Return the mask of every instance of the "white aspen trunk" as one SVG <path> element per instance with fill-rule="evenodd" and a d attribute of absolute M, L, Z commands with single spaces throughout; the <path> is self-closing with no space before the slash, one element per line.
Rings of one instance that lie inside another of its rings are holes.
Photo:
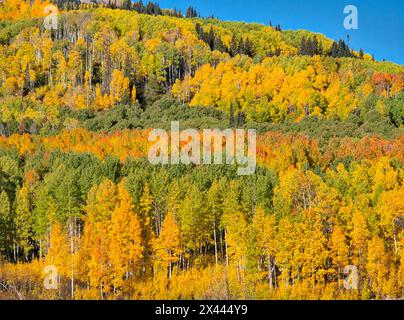
<path fill-rule="evenodd" d="M 215 220 L 213 224 L 214 226 L 214 239 L 215 255 L 215 263 L 217 267 L 218 264 L 218 259 L 217 244 L 216 228 L 216 224 Z"/>

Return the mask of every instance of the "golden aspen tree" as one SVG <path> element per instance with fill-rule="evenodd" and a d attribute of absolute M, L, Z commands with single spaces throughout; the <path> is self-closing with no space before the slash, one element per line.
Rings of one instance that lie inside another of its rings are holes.
<path fill-rule="evenodd" d="M 399 277 L 398 271 L 396 265 L 397 264 L 391 263 L 389 268 L 388 275 L 387 279 L 385 279 L 383 287 L 383 293 L 386 298 L 397 298 L 401 297 L 402 291 L 401 280 Z"/>
<path fill-rule="evenodd" d="M 57 66 L 55 78 L 58 83 L 62 85 L 63 89 L 66 89 L 68 72 L 68 65 L 64 55 L 62 51 L 59 50 L 54 53 L 54 58 L 57 62 Z"/>
<path fill-rule="evenodd" d="M 81 282 L 86 284 L 87 288 L 90 287 L 90 272 L 89 264 L 92 247 L 94 243 L 95 230 L 94 229 L 94 221 L 92 221 L 86 216 L 84 216 L 83 219 L 84 224 L 83 233 L 78 242 L 79 249 L 75 256 L 76 274 L 76 278 Z"/>
<path fill-rule="evenodd" d="M 74 90 L 76 89 L 78 82 L 78 78 L 79 74 L 81 71 L 80 56 L 78 51 L 74 49 L 70 50 L 68 56 L 66 64 L 67 72 L 67 76 L 69 83 L 70 87 Z"/>
<path fill-rule="evenodd" d="M 174 216 L 170 211 L 166 216 L 163 222 L 162 229 L 159 236 L 153 241 L 153 245 L 155 264 L 155 272 L 157 273 L 161 271 L 168 272 L 167 274 L 170 279 L 173 269 L 173 264 L 178 261 L 181 253 L 180 232 Z"/>
<path fill-rule="evenodd" d="M 222 189 L 220 183 L 216 179 L 212 184 L 210 188 L 207 193 L 207 205 L 212 216 L 213 239 L 214 243 L 215 257 L 215 262 L 217 266 L 219 258 L 218 255 L 219 247 L 221 247 L 220 234 L 221 229 L 220 222 L 222 215 L 222 208 L 221 208 L 223 200 L 222 197 Z"/>
<path fill-rule="evenodd" d="M 253 246 L 257 247 L 259 255 L 258 270 L 263 270 L 265 266 L 267 273 L 268 283 L 272 289 L 276 284 L 275 263 L 276 251 L 276 241 L 275 243 L 276 226 L 275 215 L 267 215 L 262 208 L 257 208 L 256 212 L 253 218 L 252 224 L 253 234 Z"/>
<path fill-rule="evenodd" d="M 124 281 L 130 277 L 136 275 L 139 267 L 142 256 L 141 231 L 139 220 L 134 210 L 134 206 L 132 202 L 132 198 L 129 194 L 124 185 L 125 182 L 121 182 L 117 188 L 117 201 L 111 217 L 109 238 L 110 242 L 109 246 L 110 250 L 109 259 L 112 271 L 112 277 L 111 282 L 115 291 L 123 287 Z"/>
<path fill-rule="evenodd" d="M 90 72 L 86 70 L 84 74 L 84 85 L 83 89 L 85 100 L 85 107 L 88 109 L 90 105 L 90 101 L 92 100 L 92 93 L 91 80 L 91 76 Z"/>
<path fill-rule="evenodd" d="M 86 224 L 84 229 L 83 240 L 87 242 L 81 244 L 88 253 L 87 261 L 88 267 L 88 278 L 90 286 L 99 290 L 100 297 L 102 298 L 111 291 L 110 279 L 111 279 L 109 242 L 110 244 L 110 222 L 112 213 L 114 212 L 117 201 L 117 186 L 111 181 L 106 179 L 99 185 L 94 186 L 90 191 L 88 195 L 86 208 L 87 216 Z"/>
<path fill-rule="evenodd" d="M 330 239 L 330 250 L 331 248 L 330 254 L 334 265 L 336 266 L 338 274 L 340 274 L 343 268 L 349 264 L 349 248 L 347 244 L 347 240 L 340 226 L 336 224 L 333 229 Z"/>
<path fill-rule="evenodd" d="M 290 219 L 286 216 L 279 221 L 278 226 L 278 231 L 276 235 L 276 246 L 278 250 L 278 253 L 276 257 L 277 265 L 279 265 L 281 273 L 281 278 L 284 282 L 286 286 L 289 284 L 293 265 L 293 257 L 296 250 L 296 242 L 299 240 L 296 234 L 296 230 L 293 225 Z"/>
<path fill-rule="evenodd" d="M 69 240 L 61 225 L 57 223 L 52 226 L 52 230 L 50 234 L 50 244 L 48 252 L 46 256 L 46 263 L 50 265 L 54 265 L 57 269 L 59 277 L 70 277 L 70 255 Z M 60 278 L 57 280 L 60 282 Z"/>
<path fill-rule="evenodd" d="M 105 223 L 101 222 L 97 222 L 95 226 L 95 232 L 92 237 L 91 242 L 89 259 L 88 263 L 89 271 L 88 275 L 89 279 L 89 283 L 92 288 L 98 289 L 101 299 L 104 299 L 105 295 L 111 291 L 111 285 L 110 281 L 111 277 L 111 271 L 109 267 L 109 253 L 108 249 L 109 239 L 106 238 L 107 233 Z"/>
<path fill-rule="evenodd" d="M 367 243 L 369 236 L 369 232 L 367 226 L 367 222 L 365 218 L 362 213 L 355 209 L 352 219 L 352 223 L 353 225 L 351 233 L 351 244 L 353 248 L 353 252 L 354 254 L 353 259 L 353 263 L 359 267 L 357 268 L 362 268 L 366 260 L 367 247 Z"/>
<path fill-rule="evenodd" d="M 382 297 L 383 290 L 388 274 L 387 257 L 384 243 L 382 239 L 376 236 L 375 236 L 368 242 L 368 248 L 366 270 L 369 277 L 372 290 L 378 297 Z"/>
<path fill-rule="evenodd" d="M 399 284 L 401 284 L 404 283 L 404 231 L 402 231 L 399 238 L 398 244 L 398 248 L 399 264 L 397 275 L 397 283 Z M 399 288 L 401 287 L 401 291 L 400 294 L 402 294 L 402 286 L 400 285 Z"/>
<path fill-rule="evenodd" d="M 134 103 L 136 102 L 138 97 L 137 96 L 137 92 L 136 87 L 134 84 L 131 91 L 131 102 Z"/>
<path fill-rule="evenodd" d="M 183 103 L 187 103 L 190 101 L 191 97 L 191 77 L 187 74 L 182 82 L 178 78 L 172 88 L 172 92 L 174 96 L 178 98 L 179 102 Z"/>
<path fill-rule="evenodd" d="M 394 248 L 394 253 L 397 258 L 398 254 L 398 236 L 400 228 L 399 227 L 399 219 L 404 216 L 404 188 L 399 188 L 390 191 L 384 192 L 381 195 L 379 201 L 377 205 L 376 210 L 380 217 L 380 224 L 383 230 L 385 238 L 393 240 Z"/>
<path fill-rule="evenodd" d="M 142 229 L 142 245 L 144 249 L 143 267 L 143 271 L 146 275 L 150 274 L 152 267 L 152 263 L 151 259 L 152 255 L 152 242 L 154 238 L 154 233 L 152 225 L 152 221 L 153 197 L 150 190 L 149 184 L 146 182 L 143 187 L 142 194 L 140 198 L 140 221 Z"/>
<path fill-rule="evenodd" d="M 112 73 L 112 76 L 110 84 L 110 96 L 109 94 L 110 102 L 113 106 L 114 105 L 121 102 L 126 98 L 129 98 L 129 79 L 125 77 L 122 71 L 114 69 Z"/>
<path fill-rule="evenodd" d="M 103 95 L 101 89 L 101 87 L 99 83 L 97 83 L 95 90 L 95 99 L 94 103 L 97 110 L 101 110 L 106 109 L 109 107 L 109 99 L 108 95 Z"/>
<path fill-rule="evenodd" d="M 230 265 L 236 269 L 238 282 L 237 286 L 241 286 L 244 298 L 246 298 L 246 273 L 247 269 L 248 247 L 248 232 L 249 230 L 246 215 L 240 212 L 225 212 L 223 216 L 223 223 L 226 230 L 226 252 L 229 265 Z"/>
<path fill-rule="evenodd" d="M 297 233 L 297 239 L 301 239 L 298 243 L 297 247 L 295 250 L 295 255 L 293 273 L 293 277 L 299 279 L 300 276 L 305 279 L 310 284 L 312 288 L 315 288 L 316 284 L 323 284 L 327 259 L 329 258 L 329 253 L 326 247 L 326 238 L 323 232 L 321 220 L 319 217 L 310 217 L 310 212 L 305 212 L 310 218 L 303 222 L 298 224 Z"/>

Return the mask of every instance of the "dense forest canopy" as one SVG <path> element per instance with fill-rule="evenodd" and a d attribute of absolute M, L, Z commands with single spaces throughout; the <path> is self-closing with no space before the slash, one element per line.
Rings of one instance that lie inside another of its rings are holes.
<path fill-rule="evenodd" d="M 283 30 L 280 26 L 221 21 L 213 17 L 200 17 L 196 9 L 191 7 L 184 13 L 173 9 L 161 9 L 157 3 L 54 1 L 60 11 L 57 30 L 46 30 L 43 24 L 45 1 L 4 0 L 0 5 L 0 282 L 2 286 L 0 297 L 128 299 L 291 299 L 338 299 L 403 298 L 404 262 L 404 66 L 388 62 L 378 62 L 363 51 L 353 51 L 347 42 L 306 31 Z M 183 128 L 254 128 L 258 130 L 257 151 L 259 168 L 254 176 L 238 177 L 234 166 L 152 166 L 147 162 L 148 133 L 151 128 L 169 128 L 171 121 L 180 121 Z M 346 290 L 343 285 L 344 267 L 355 264 L 360 274 L 359 290 Z M 43 288 L 44 269 L 48 265 L 56 266 L 60 275 L 57 291 Z"/>

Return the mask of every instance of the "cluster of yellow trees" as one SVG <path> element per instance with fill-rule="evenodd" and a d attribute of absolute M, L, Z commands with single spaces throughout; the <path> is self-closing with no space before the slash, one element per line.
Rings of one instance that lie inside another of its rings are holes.
<path fill-rule="evenodd" d="M 9 107 L 2 110 L 5 119 L 12 117 L 35 119 L 49 117 L 56 106 L 67 106 L 77 109 L 105 109 L 120 103 L 129 103 L 137 100 L 136 86 L 141 86 L 141 81 L 151 78 L 161 85 L 169 86 L 182 73 L 193 70 L 204 61 L 208 62 L 212 54 L 190 30 L 195 28 L 192 23 L 169 17 L 153 17 L 119 10 L 99 9 L 92 13 L 84 11 L 72 12 L 60 16 L 58 30 L 44 30 L 40 20 L 26 20 L 28 25 L 16 30 L 17 36 L 7 40 L 7 44 L 0 46 L 1 73 L 0 84 L 2 94 L 9 98 L 2 104 Z M 14 12 L 20 19 L 29 18 L 16 12 L 17 3 L 30 7 L 24 0 L 13 1 L 6 0 L 0 9 Z M 16 96 L 25 97 L 25 114 L 12 115 L 14 110 L 10 107 Z M 216 59 L 221 59 L 221 53 L 215 52 Z M 2 18 L 6 20 L 10 18 L 5 12 Z M 30 19 L 38 16 L 31 13 Z M 153 30 L 157 24 L 160 30 Z M 12 23 L 9 28 L 14 32 Z M 184 64 L 181 59 L 186 59 Z"/>
<path fill-rule="evenodd" d="M 270 120 L 274 122 L 281 122 L 288 118 L 298 121 L 309 115 L 344 120 L 351 114 L 360 107 L 360 103 L 373 93 L 385 96 L 395 96 L 404 89 L 404 77 L 402 73 L 391 78 L 388 85 L 378 91 L 379 83 L 370 78 L 357 86 L 360 69 L 355 74 L 351 69 L 355 66 L 348 63 L 342 68 L 338 68 L 338 62 L 332 59 L 322 59 L 319 55 L 312 58 L 303 57 L 290 60 L 275 58 L 267 58 L 260 64 L 254 64 L 249 60 L 238 57 L 229 61 L 220 63 L 215 67 L 208 64 L 199 68 L 193 77 L 189 76 L 182 81 L 177 80 L 172 90 L 174 95 L 182 102 L 188 103 L 192 106 L 214 106 L 229 112 L 232 106 L 234 111 L 243 110 L 251 120 Z"/>
<path fill-rule="evenodd" d="M 7 0 L 2 2 L 2 6 L 0 9 L 0 20 L 18 20 L 30 18 L 36 18 L 45 16 L 44 9 L 47 5 L 51 5 L 51 1 L 37 0 L 32 1 L 12 0 Z"/>
<path fill-rule="evenodd" d="M 393 298 L 402 297 L 404 235 L 402 227 L 404 204 L 402 138 L 391 141 L 376 139 L 345 139 L 321 151 L 316 142 L 303 136 L 282 136 L 278 134 L 268 134 L 259 138 L 260 169 L 255 177 L 243 178 L 211 176 L 215 169 L 201 167 L 192 169 L 188 174 L 173 168 L 156 169 L 143 163 L 131 168 L 136 152 L 121 157 L 122 169 L 114 172 L 116 183 L 102 175 L 103 170 L 94 169 L 98 182 L 94 183 L 90 170 L 98 161 L 63 158 L 58 149 L 72 155 L 91 152 L 103 158 L 97 151 L 74 146 L 74 140 L 59 139 L 56 145 L 46 138 L 33 144 L 36 148 L 22 149 L 15 136 L 2 142 L 2 150 L 17 150 L 27 163 L 22 186 L 17 188 L 14 201 L 9 193 L 6 179 L 2 184 L 1 222 L 12 221 L 2 232 L 6 235 L 5 259 L 10 260 L 17 254 L 17 262 L 1 264 L 0 277 L 13 296 L 20 295 L 33 298 L 115 299 L 126 298 L 147 299 L 170 298 L 265 299 L 312 298 L 344 299 Z M 359 290 L 345 290 L 344 285 L 344 267 L 355 265 L 359 273 Z M 59 272 L 58 289 L 46 290 L 43 283 L 47 276 L 44 268 L 53 264 Z M 21 170 L 13 159 L 4 155 L 0 158 L 1 170 L 11 178 Z M 84 187 L 79 187 L 70 168 L 73 164 L 76 168 Z M 45 156 L 51 161 L 47 170 L 43 160 Z M 31 167 L 46 171 L 45 175 Z M 125 147 L 120 151 L 124 154 L 129 151 Z"/>
<path fill-rule="evenodd" d="M 58 30 L 45 30 L 39 15 L 29 9 L 40 11 L 46 3 L 29 5 L 22 0 L 6 0 L 0 7 L 0 19 L 4 24 L 3 40 L 0 45 L 0 73 L 1 113 L 3 122 L 32 120 L 39 123 L 46 121 L 57 124 L 61 106 L 76 109 L 104 110 L 120 104 L 132 104 L 139 100 L 143 104 L 153 101 L 155 96 L 170 90 L 182 102 L 195 106 L 217 107 L 228 112 L 245 112 L 249 120 L 280 122 L 289 119 L 298 121 L 309 115 L 343 119 L 360 109 L 360 105 L 373 93 L 377 96 L 392 98 L 402 91 L 404 84 L 402 67 L 389 63 L 376 63 L 367 58 L 332 58 L 325 53 L 321 56 L 298 56 L 299 39 L 310 34 L 299 32 L 280 32 L 271 27 L 221 22 L 217 20 L 187 19 L 165 16 L 154 16 L 139 14 L 135 11 L 115 10 L 102 8 L 87 10 L 70 11 L 59 15 Z M 248 54 L 237 50 L 238 42 L 248 41 L 250 48 Z M 320 35 L 316 35 L 326 49 L 330 46 L 330 40 Z M 383 114 L 389 113 L 386 108 L 379 104 L 378 111 Z M 9 21 L 13 18 L 11 13 L 18 16 L 18 23 Z M 278 56 L 272 56 L 275 49 L 279 50 Z M 221 45 L 214 45 L 219 40 Z"/>

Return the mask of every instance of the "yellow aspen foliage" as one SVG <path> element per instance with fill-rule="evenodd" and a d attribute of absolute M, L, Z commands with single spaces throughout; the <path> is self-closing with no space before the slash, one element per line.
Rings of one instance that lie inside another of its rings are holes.
<path fill-rule="evenodd" d="M 109 248 L 110 265 L 112 270 L 112 278 L 111 282 L 114 288 L 121 288 L 124 283 L 124 279 L 128 279 L 130 275 L 136 275 L 142 255 L 141 234 L 140 224 L 132 203 L 132 198 L 124 186 L 124 182 L 122 182 L 118 185 L 117 194 L 117 202 L 111 217 L 110 225 L 111 225 L 109 237 L 110 241 Z"/>
<path fill-rule="evenodd" d="M 398 243 L 399 263 L 399 268 L 397 274 L 397 283 L 400 284 L 404 283 L 404 232 L 402 231 L 400 235 L 400 239 Z M 402 293 L 402 287 L 401 289 L 401 295 Z"/>
<path fill-rule="evenodd" d="M 275 215 L 267 215 L 262 208 L 258 208 L 253 218 L 252 224 L 254 244 L 257 247 L 259 255 L 258 270 L 262 270 L 264 266 L 266 269 L 265 275 L 267 276 L 268 282 L 271 288 L 275 285 L 274 266 L 275 262 L 275 258 L 277 251 L 275 235 L 276 235 L 276 226 Z"/>
<path fill-rule="evenodd" d="M 67 62 L 66 61 L 67 75 L 68 81 L 72 88 L 76 88 L 79 74 L 81 72 L 81 68 L 80 63 L 77 62 L 80 61 L 80 55 L 78 51 L 76 50 L 71 50 L 68 55 Z"/>
<path fill-rule="evenodd" d="M 21 0 L 5 0 L 2 5 L 0 13 L 0 19 L 16 19 L 21 18 L 21 15 L 27 12 L 30 4 L 25 1 Z"/>
<path fill-rule="evenodd" d="M 354 254 L 353 259 L 353 263 L 359 267 L 363 267 L 363 265 L 366 260 L 367 247 L 369 235 L 369 232 L 367 226 L 367 222 L 365 218 L 362 213 L 356 210 L 353 215 L 352 220 L 353 227 L 351 233 L 351 242 L 353 249 Z"/>
<path fill-rule="evenodd" d="M 385 247 L 383 240 L 376 236 L 369 241 L 368 245 L 368 249 L 366 269 L 368 275 L 370 279 L 370 284 L 373 292 L 379 297 L 381 297 L 384 284 L 387 278 L 388 272 L 387 259 Z"/>
<path fill-rule="evenodd" d="M 92 102 L 92 89 L 90 83 L 91 79 L 91 75 L 90 72 L 86 71 L 85 70 L 84 77 L 84 86 L 83 90 L 85 101 L 85 105 L 88 110 L 90 103 L 91 100 Z"/>
<path fill-rule="evenodd" d="M 61 106 L 62 104 L 62 100 L 58 91 L 58 90 L 54 89 L 56 90 L 51 90 L 47 92 L 46 93 L 43 99 L 43 103 L 46 104 L 44 105 L 49 107 L 56 106 Z"/>
<path fill-rule="evenodd" d="M 152 220 L 153 198 L 147 181 L 144 185 L 142 194 L 140 198 L 140 221 L 142 228 L 142 244 L 145 252 L 143 262 L 143 267 L 146 272 L 150 272 L 152 267 L 152 261 L 151 261 L 153 241 L 155 234 L 153 230 Z"/>
<path fill-rule="evenodd" d="M 155 271 L 156 273 L 161 271 L 168 272 L 168 277 L 171 277 L 172 272 L 173 264 L 178 261 L 179 257 L 182 252 L 180 242 L 180 231 L 174 216 L 170 211 L 166 216 L 163 223 L 161 231 L 159 235 L 153 242 L 153 247 L 155 263 Z"/>
<path fill-rule="evenodd" d="M 111 290 L 110 279 L 111 275 L 111 271 L 109 267 L 109 248 L 110 220 L 116 204 L 117 193 L 115 184 L 108 180 L 104 180 L 101 184 L 92 188 L 88 195 L 86 210 L 88 216 L 83 235 L 83 241 L 81 245 L 88 254 L 85 258 L 85 262 L 87 265 L 88 271 L 87 278 L 90 286 L 97 289 L 101 298 Z"/>
<path fill-rule="evenodd" d="M 383 230 L 385 238 L 393 240 L 394 249 L 394 253 L 397 257 L 398 249 L 399 221 L 400 218 L 404 217 L 404 188 L 400 188 L 385 192 L 381 194 L 376 210 L 380 217 L 380 224 Z"/>
<path fill-rule="evenodd" d="M 72 257 L 70 253 L 69 240 L 61 225 L 57 223 L 52 226 L 52 230 L 50 234 L 50 241 L 49 250 L 46 257 L 46 263 L 50 265 L 54 265 L 57 269 L 59 276 L 69 277 L 70 273 L 70 265 Z"/>
<path fill-rule="evenodd" d="M 295 264 L 295 267 L 292 273 L 293 276 L 298 278 L 300 276 L 307 279 L 312 286 L 314 287 L 317 283 L 324 284 L 324 276 L 326 273 L 325 266 L 330 254 L 326 249 L 326 242 L 327 240 L 322 229 L 321 219 L 317 218 L 313 218 L 311 223 L 308 218 L 298 229 L 298 238 L 304 239 L 298 244 L 303 246 L 303 248 L 297 249 Z M 296 267 L 301 265 L 301 269 Z M 310 211 L 306 213 L 310 215 Z"/>
<path fill-rule="evenodd" d="M 404 90 L 404 77 L 402 74 L 398 74 L 393 77 L 393 81 L 391 89 L 391 94 L 394 96 L 398 94 Z"/>
<path fill-rule="evenodd" d="M 134 84 L 133 87 L 131 91 L 131 99 L 132 103 L 135 103 L 137 100 L 137 92 L 136 87 Z"/>
<path fill-rule="evenodd" d="M 85 97 L 84 95 L 80 93 L 77 93 L 73 95 L 74 105 L 75 109 L 82 110 L 86 109 L 87 107 L 86 100 L 85 102 Z"/>
<path fill-rule="evenodd" d="M 132 198 L 124 186 L 125 182 L 121 182 L 117 187 L 112 181 L 105 180 L 99 185 L 92 189 L 89 194 L 86 209 L 88 217 L 86 221 L 85 227 L 78 255 L 85 261 L 86 266 L 80 268 L 81 278 L 86 279 L 92 287 L 98 289 L 101 297 L 112 292 L 116 293 L 120 291 L 124 285 L 124 281 L 138 274 L 141 259 L 143 250 L 141 242 L 141 227 L 132 202 Z"/>
<path fill-rule="evenodd" d="M 129 98 L 129 79 L 125 77 L 122 71 L 115 69 L 112 73 L 112 77 L 110 85 L 110 93 L 109 97 L 111 106 L 121 102 L 125 97 Z"/>
<path fill-rule="evenodd" d="M 244 280 L 245 273 L 247 265 L 248 235 L 248 226 L 246 218 L 244 213 L 239 212 L 228 212 L 224 213 L 223 220 L 224 225 L 226 228 L 226 244 L 227 248 L 226 252 L 229 261 L 236 267 L 240 282 Z"/>
<path fill-rule="evenodd" d="M 402 294 L 402 286 L 401 284 L 402 282 L 397 271 L 395 264 L 390 264 L 389 272 L 388 273 L 388 277 L 384 280 L 383 285 L 383 292 L 387 299 L 388 298 L 400 298 Z"/>
<path fill-rule="evenodd" d="M 67 84 L 68 72 L 68 64 L 66 60 L 65 56 L 61 50 L 57 50 L 59 51 L 56 51 L 53 58 L 57 61 L 57 67 L 56 71 L 55 80 L 63 86 L 63 89 L 66 89 Z"/>
<path fill-rule="evenodd" d="M 373 183 L 372 189 L 375 201 L 383 190 L 387 190 L 385 191 L 392 190 L 398 187 L 399 183 L 398 178 L 398 173 L 391 164 L 391 160 L 387 157 L 381 157 L 372 167 L 369 173 L 372 177 Z"/>
<path fill-rule="evenodd" d="M 331 251 L 330 254 L 333 262 L 336 267 L 339 273 L 345 266 L 349 265 L 349 249 L 346 238 L 340 226 L 336 224 L 333 229 L 330 240 Z"/>
<path fill-rule="evenodd" d="M 102 94 L 101 87 L 99 84 L 97 84 L 95 90 L 95 100 L 94 102 L 96 109 L 101 110 L 105 109 L 109 107 L 109 98 L 106 94 L 105 96 Z"/>
<path fill-rule="evenodd" d="M 186 75 L 183 81 L 181 81 L 177 79 L 173 86 L 172 91 L 172 92 L 178 99 L 181 103 L 186 103 L 190 101 L 191 91 L 191 77 L 188 75 Z"/>
<path fill-rule="evenodd" d="M 278 266 L 280 267 L 281 275 L 280 277 L 283 281 L 285 285 L 288 285 L 290 280 L 291 271 L 293 267 L 293 257 L 295 249 L 295 244 L 297 240 L 296 234 L 296 230 L 293 225 L 289 218 L 286 216 L 279 221 L 278 227 L 278 231 L 276 235 L 276 240 L 278 251 L 278 253 L 276 257 Z"/>

